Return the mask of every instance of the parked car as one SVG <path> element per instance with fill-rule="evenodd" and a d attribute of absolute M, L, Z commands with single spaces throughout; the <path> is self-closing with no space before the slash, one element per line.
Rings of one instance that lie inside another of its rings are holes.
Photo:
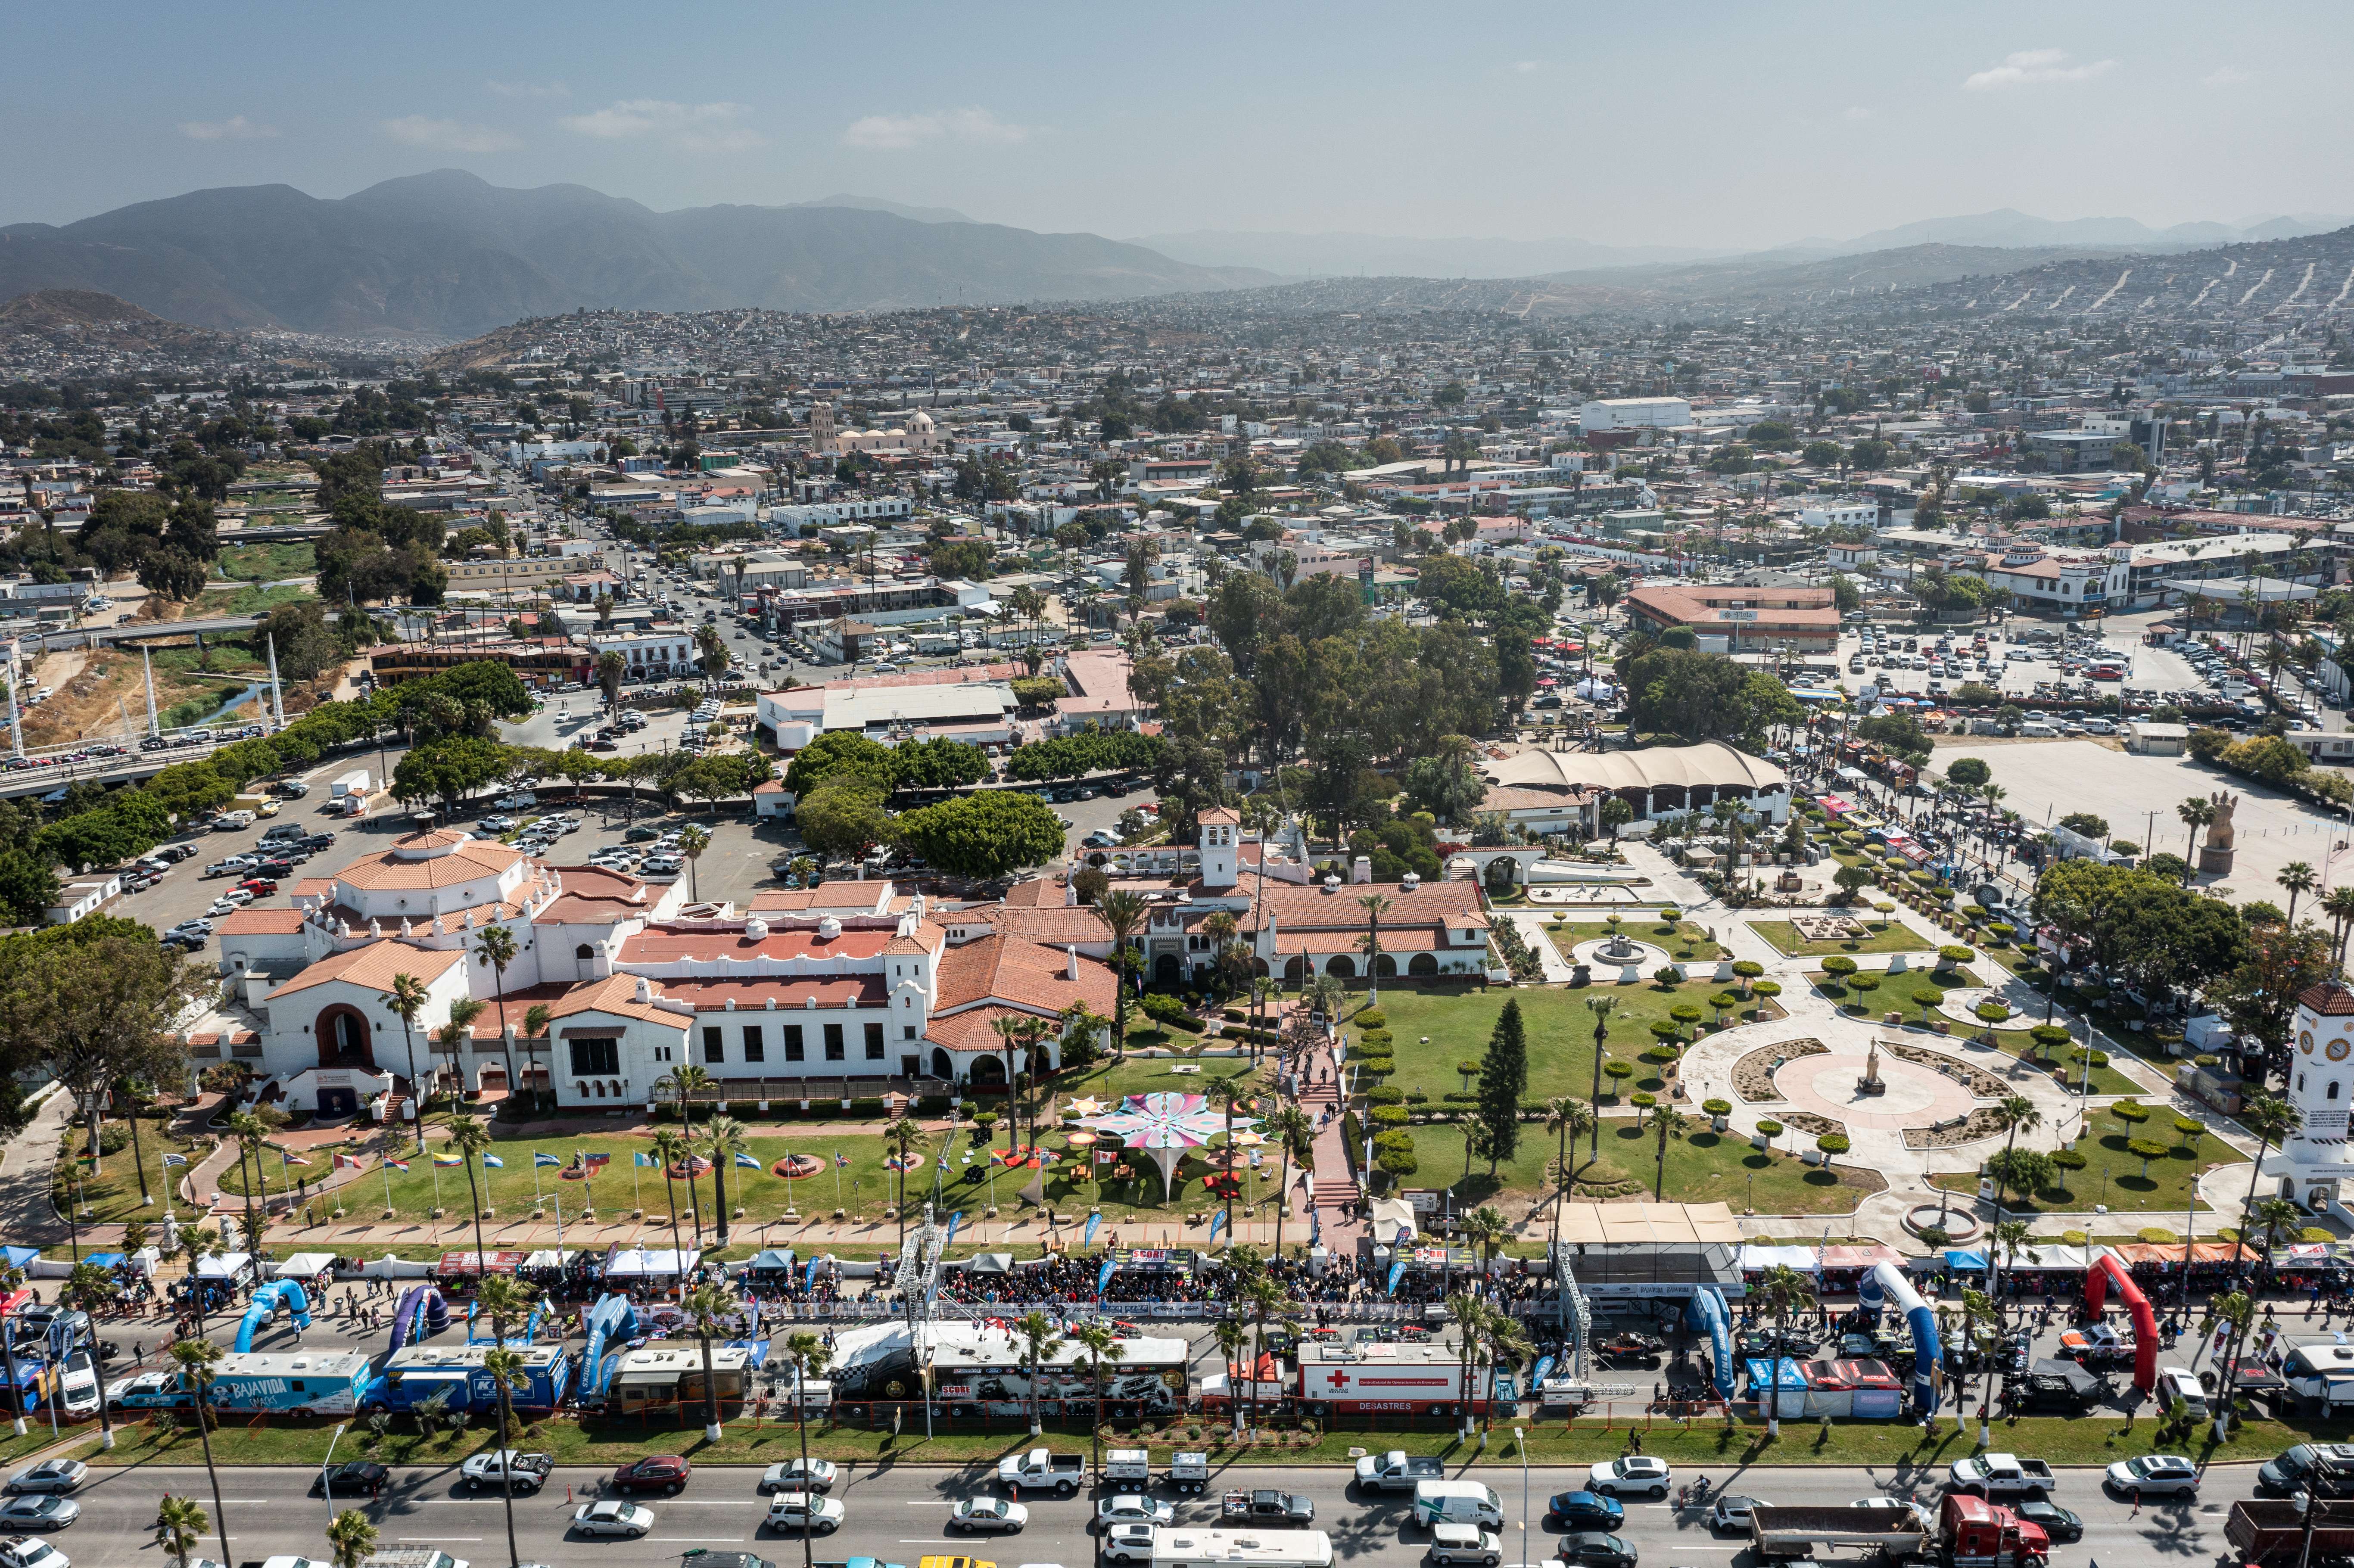
<path fill-rule="evenodd" d="M 60 1457 L 44 1461 L 19 1472 L 9 1479 L 6 1489 L 9 1493 L 69 1493 L 79 1488 L 88 1477 L 89 1467 L 83 1462 L 70 1458 Z"/>

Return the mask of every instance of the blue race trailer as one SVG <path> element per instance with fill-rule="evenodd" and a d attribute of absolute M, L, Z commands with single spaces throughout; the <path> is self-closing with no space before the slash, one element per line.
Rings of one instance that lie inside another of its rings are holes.
<path fill-rule="evenodd" d="M 207 1402 L 217 1411 L 291 1413 L 340 1415 L 354 1414 L 370 1380 L 370 1357 L 358 1351 L 302 1351 L 228 1353 L 220 1358 Z M 195 1397 L 175 1367 L 115 1380 L 105 1387 L 109 1405 L 117 1410 L 194 1409 Z"/>
<path fill-rule="evenodd" d="M 499 1400 L 497 1386 L 483 1366 L 484 1357 L 497 1346 L 483 1343 L 475 1345 L 411 1346 L 394 1351 L 386 1359 L 382 1374 L 370 1381 L 361 1400 L 363 1409 L 404 1412 L 443 1395 L 448 1411 L 495 1412 Z M 524 1377 L 510 1395 L 513 1409 L 535 1413 L 553 1412 L 569 1390 L 573 1361 L 572 1354 L 560 1345 L 542 1344 L 512 1348 L 524 1362 Z"/>

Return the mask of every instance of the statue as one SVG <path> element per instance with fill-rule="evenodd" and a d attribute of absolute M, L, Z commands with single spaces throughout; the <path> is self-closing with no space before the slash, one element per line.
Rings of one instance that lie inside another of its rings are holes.
<path fill-rule="evenodd" d="M 2228 875 L 2233 868 L 2235 836 L 2233 816 L 2239 798 L 2223 791 L 2217 791 L 2209 800 L 2214 814 L 2208 827 L 2206 842 L 2200 850 L 2199 868 L 2201 873 Z"/>
<path fill-rule="evenodd" d="M 1860 1095 L 1870 1096 L 1884 1093 L 1886 1086 L 1879 1075 L 1879 1043 L 1875 1037 L 1870 1045 L 1865 1074 L 1857 1083 L 1857 1090 Z"/>

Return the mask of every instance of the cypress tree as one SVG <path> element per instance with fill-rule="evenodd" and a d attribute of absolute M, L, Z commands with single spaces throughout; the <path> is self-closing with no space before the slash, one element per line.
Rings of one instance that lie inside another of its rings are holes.
<path fill-rule="evenodd" d="M 1499 1015 L 1481 1066 L 1478 1093 L 1478 1118 L 1487 1135 L 1484 1151 L 1490 1160 L 1491 1176 L 1501 1160 L 1515 1155 L 1520 1128 L 1519 1106 L 1527 1084 L 1526 1042 L 1522 1018 L 1516 999 L 1509 999 Z"/>

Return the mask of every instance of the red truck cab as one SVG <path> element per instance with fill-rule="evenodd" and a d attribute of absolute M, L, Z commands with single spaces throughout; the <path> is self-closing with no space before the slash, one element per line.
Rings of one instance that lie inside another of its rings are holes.
<path fill-rule="evenodd" d="M 2043 1568 L 2050 1555 L 2049 1534 L 2039 1525 L 2020 1520 L 2012 1510 L 1978 1497 L 1948 1492 L 1944 1500 L 1940 1520 L 1940 1539 L 1949 1568 Z"/>

